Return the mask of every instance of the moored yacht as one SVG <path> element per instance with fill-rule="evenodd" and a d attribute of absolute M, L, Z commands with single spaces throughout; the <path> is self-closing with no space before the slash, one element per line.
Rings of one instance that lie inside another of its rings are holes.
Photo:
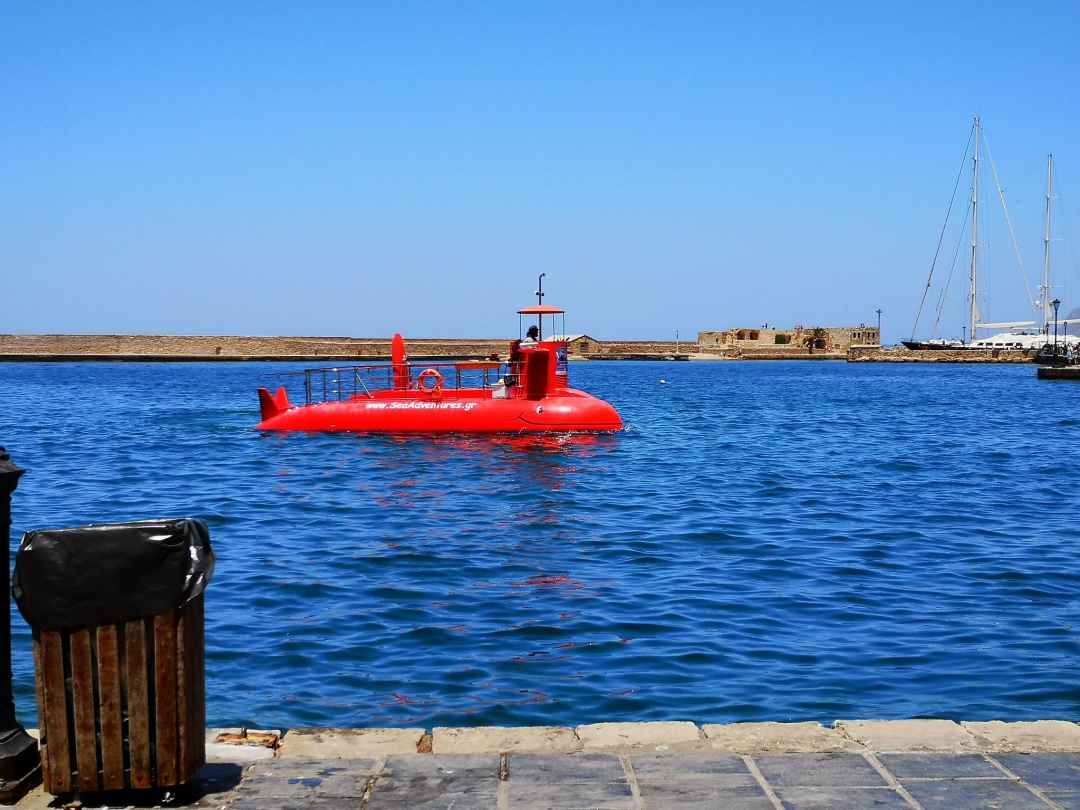
<path fill-rule="evenodd" d="M 1038 296 L 1032 295 L 998 175 L 987 145 L 986 150 L 1019 269 L 1032 304 L 1041 314 L 1041 324 L 1038 328 L 1035 321 L 988 323 L 981 320 L 978 304 L 979 237 L 980 209 L 980 147 L 985 144 L 980 118 L 975 116 L 963 160 L 971 154 L 972 164 L 970 205 L 963 232 L 970 226 L 968 312 L 965 340 L 935 338 L 918 341 L 915 336 L 932 282 L 959 184 L 959 173 L 941 231 L 910 339 L 902 342 L 905 347 L 914 350 L 950 350 L 985 349 L 1023 351 L 1034 357 L 1039 354 L 1055 357 L 1059 354 L 1050 342 L 1050 332 L 1056 321 L 1056 301 L 1052 302 L 1050 274 L 1051 260 L 1051 206 L 1053 187 L 1053 156 L 1048 157 L 1043 274 Z M 939 329 L 949 284 L 948 279 L 936 302 L 937 317 L 933 327 L 933 333 Z M 1080 342 L 1079 336 L 1057 335 L 1056 326 L 1054 330 L 1058 347 L 1068 347 L 1071 354 Z M 978 330 L 994 330 L 995 334 L 979 338 Z M 953 267 L 961 249 L 958 243 L 953 260 Z"/>
<path fill-rule="evenodd" d="M 960 339 L 948 339 L 938 338 L 919 341 L 914 339 L 901 341 L 901 344 L 906 348 L 914 350 L 952 350 L 965 348 L 965 344 Z"/>

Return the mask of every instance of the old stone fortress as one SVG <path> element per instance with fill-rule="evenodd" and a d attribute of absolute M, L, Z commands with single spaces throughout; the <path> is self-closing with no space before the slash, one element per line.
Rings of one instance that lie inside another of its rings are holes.
<path fill-rule="evenodd" d="M 700 352 L 719 354 L 731 357 L 746 357 L 754 355 L 774 355 L 778 357 L 787 357 L 818 353 L 846 356 L 852 347 L 877 347 L 880 343 L 880 335 L 876 327 L 861 324 L 853 327 L 826 327 L 797 325 L 789 329 L 780 328 L 773 325 L 765 325 L 759 328 L 737 328 L 720 331 L 703 331 L 698 333 L 697 347 Z"/>

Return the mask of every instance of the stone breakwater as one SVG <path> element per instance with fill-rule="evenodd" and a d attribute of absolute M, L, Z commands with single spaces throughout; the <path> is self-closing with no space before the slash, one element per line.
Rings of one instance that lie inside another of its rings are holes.
<path fill-rule="evenodd" d="M 224 360 L 244 361 L 255 360 L 383 360 L 390 356 L 390 338 L 242 336 L 122 335 L 0 335 L 0 360 L 12 361 L 25 360 L 203 361 Z M 408 343 L 410 355 L 418 359 L 430 357 L 466 358 L 487 357 L 494 353 L 506 353 L 509 339 L 410 339 Z"/>
<path fill-rule="evenodd" d="M 497 810 L 588 807 L 609 810 L 692 810 L 722 807 L 734 810 L 797 810 L 801 808 L 909 808 L 917 810 L 1006 807 L 1024 810 L 1080 807 L 1080 726 L 1064 721 L 958 723 L 946 720 L 844 720 L 827 727 L 816 723 L 744 723 L 698 726 L 690 722 L 600 723 L 575 727 L 471 728 L 401 729 L 298 729 L 288 732 L 218 729 L 207 732 L 207 767 L 168 806 L 225 807 L 234 810 L 349 807 L 374 810 L 462 807 Z M 17 803 L 23 810 L 43 810 L 57 803 L 38 789 Z"/>
<path fill-rule="evenodd" d="M 0 361 L 286 361 L 327 360 L 380 361 L 390 358 L 391 338 L 255 336 L 118 335 L 24 335 L 0 334 Z M 446 338 L 407 338 L 409 356 L 414 359 L 476 359 L 507 355 L 511 338 L 450 339 Z M 601 341 L 571 342 L 569 348 L 571 356 L 598 359 L 658 359 L 677 353 L 696 351 L 696 345 L 671 341 Z"/>
<path fill-rule="evenodd" d="M 988 349 L 940 350 L 913 350 L 902 347 L 885 346 L 887 347 L 852 347 L 847 356 L 848 362 L 895 362 L 899 363 L 922 362 L 945 363 L 1032 363 L 1032 355 L 1022 350 Z"/>

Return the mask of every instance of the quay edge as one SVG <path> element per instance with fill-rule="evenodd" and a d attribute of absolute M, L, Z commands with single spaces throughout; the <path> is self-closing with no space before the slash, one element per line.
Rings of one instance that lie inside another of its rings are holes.
<path fill-rule="evenodd" d="M 304 758 L 326 754 L 333 758 L 375 757 L 405 753 L 460 754 L 493 753 L 576 753 L 597 751 L 664 750 L 680 752 L 717 751 L 751 755 L 769 753 L 828 753 L 840 751 L 971 753 L 1080 753 L 1080 724 L 1065 720 L 1019 721 L 957 721 L 942 719 L 913 719 L 909 720 L 838 720 L 829 725 L 813 722 L 752 722 L 721 724 L 697 724 L 687 721 L 589 723 L 573 727 L 546 726 L 433 728 L 373 729 L 296 728 L 285 732 L 276 756 Z"/>
<path fill-rule="evenodd" d="M 294 729 L 286 732 L 212 728 L 207 733 L 207 766 L 176 795 L 143 792 L 135 803 L 143 807 L 226 807 L 232 810 L 284 810 L 288 808 L 357 806 L 374 810 L 458 806 L 535 810 L 557 806 L 631 808 L 642 810 L 717 806 L 779 810 L 796 807 L 1013 807 L 1062 809 L 1080 796 L 1080 726 L 1070 721 L 976 722 L 929 720 L 839 720 L 828 726 L 816 722 L 703 724 L 689 722 L 599 723 L 570 727 L 390 729 Z M 21 810 L 39 810 L 59 805 L 39 787 L 17 802 Z M 133 794 L 124 794 L 123 805 L 131 804 Z"/>
<path fill-rule="evenodd" d="M 871 751 L 881 753 L 1080 753 L 1080 725 L 1068 720 L 990 721 L 958 721 L 944 719 L 864 720 L 837 720 L 830 726 L 814 723 L 742 723 L 697 725 L 688 721 L 654 721 L 650 723 L 596 723 L 573 727 L 541 726 L 509 727 L 485 726 L 425 729 L 294 729 L 284 733 L 277 756 L 312 757 L 323 751 L 334 758 L 377 757 L 390 754 L 419 753 L 430 745 L 431 754 L 532 753 L 536 754 L 641 751 L 705 752 L 720 751 L 736 754 L 823 754 L 844 751 Z"/>
<path fill-rule="evenodd" d="M 385 728 L 301 727 L 287 730 L 232 728 L 209 728 L 205 732 L 209 760 L 234 757 L 248 762 L 266 758 L 349 759 L 408 754 L 421 755 L 507 753 L 567 754 L 600 751 L 660 750 L 678 752 L 722 752 L 748 755 L 858 751 L 882 753 L 951 753 L 955 754 L 1052 753 L 1080 753 L 1080 723 L 1058 719 L 1027 721 L 961 721 L 928 718 L 895 720 L 841 719 L 827 725 L 816 721 L 708 723 L 698 724 L 688 721 L 604 722 L 571 726 L 498 726 Z M 27 733 L 37 740 L 39 730 L 30 728 Z"/>

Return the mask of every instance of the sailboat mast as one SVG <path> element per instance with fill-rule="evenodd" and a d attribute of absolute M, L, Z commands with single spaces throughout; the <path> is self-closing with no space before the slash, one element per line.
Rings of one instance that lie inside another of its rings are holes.
<path fill-rule="evenodd" d="M 981 123 L 979 117 L 975 115 L 974 122 L 975 133 L 974 138 L 973 165 L 972 200 L 971 216 L 972 226 L 970 272 L 969 331 L 969 341 L 974 341 L 976 337 L 976 324 L 978 319 L 977 300 L 977 255 L 978 233 L 978 203 L 979 181 L 979 158 L 981 135 Z"/>
<path fill-rule="evenodd" d="M 1053 157 L 1051 153 L 1048 157 L 1048 165 L 1047 188 L 1045 207 L 1044 254 L 1044 271 L 1042 289 L 1043 328 L 1045 332 L 1051 318 L 1051 283 L 1050 279 L 1051 259 L 1051 211 L 1053 187 Z"/>

